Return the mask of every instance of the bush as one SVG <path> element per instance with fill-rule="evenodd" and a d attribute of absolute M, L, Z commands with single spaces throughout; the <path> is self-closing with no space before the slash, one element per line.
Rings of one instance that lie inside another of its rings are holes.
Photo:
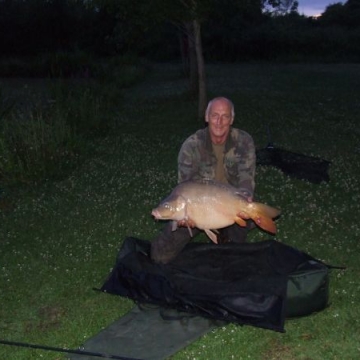
<path fill-rule="evenodd" d="M 130 54 L 124 54 L 126 55 L 113 57 L 106 60 L 102 62 L 102 66 L 99 66 L 98 69 L 97 76 L 99 80 L 106 84 L 112 84 L 119 88 L 127 88 L 132 86 L 142 81 L 148 72 L 150 68 L 149 64 L 145 60 L 141 59 L 134 55 Z"/>
<path fill-rule="evenodd" d="M 90 137 L 106 133 L 110 125 L 112 111 L 112 107 L 108 105 L 112 99 L 105 96 L 105 87 L 99 87 L 96 83 L 78 84 L 73 84 L 71 87 L 65 82 L 58 81 L 54 86 L 52 90 L 54 94 L 54 101 L 47 110 L 51 115 L 62 119 L 75 133 L 86 137 Z"/>
<path fill-rule="evenodd" d="M 31 57 L 14 57 L 2 58 L 0 61 L 0 77 L 27 77 L 32 78 L 36 77 L 45 78 L 86 78 L 93 77 L 97 70 L 96 62 L 90 54 L 81 51 L 69 52 L 59 52 L 44 54 Z"/>
<path fill-rule="evenodd" d="M 95 67 L 94 62 L 90 54 L 86 53 L 82 51 L 68 52 L 63 52 L 59 51 L 54 53 L 43 55 L 42 58 L 43 67 L 51 78 L 89 78 L 95 71 Z"/>
<path fill-rule="evenodd" d="M 91 149 L 95 138 L 107 134 L 112 127 L 116 112 L 120 108 L 124 89 L 142 80 L 147 72 L 147 68 L 140 60 L 127 57 L 119 57 L 98 66 L 96 75 L 101 81 L 96 81 L 92 79 L 71 80 L 61 79 L 54 81 L 48 92 L 51 100 L 35 107 L 30 111 L 22 109 L 16 109 L 0 95 L 0 180 L 9 183 L 41 181 L 45 179 L 65 176 Z M 68 64 L 68 70 L 72 67 Z"/>
<path fill-rule="evenodd" d="M 2 120 L 2 119 L 12 112 L 13 109 L 15 104 L 14 102 L 6 98 L 3 94 L 3 92 L 1 88 L 0 89 L 0 125 Z"/>
<path fill-rule="evenodd" d="M 19 183 L 39 182 L 47 179 L 63 177 L 78 164 L 79 160 L 87 153 L 92 144 L 89 140 L 96 136 L 101 136 L 108 130 L 111 117 L 104 98 L 96 93 L 96 89 L 90 86 L 86 87 L 82 85 L 70 87 L 60 81 L 52 90 L 54 94 L 52 102 L 46 105 L 39 106 L 31 111 L 24 112 L 19 109 L 7 113 L 1 118 L 0 145 L 0 180 L 8 184 Z"/>
<path fill-rule="evenodd" d="M 73 165 L 78 156 L 77 149 L 79 146 L 77 137 L 71 128 L 61 117 L 39 112 L 34 112 L 34 114 L 13 114 L 3 119 L 1 124 L 0 147 L 0 179 L 7 183 L 12 183 L 37 181 L 46 179 L 50 177 L 58 177 Z"/>

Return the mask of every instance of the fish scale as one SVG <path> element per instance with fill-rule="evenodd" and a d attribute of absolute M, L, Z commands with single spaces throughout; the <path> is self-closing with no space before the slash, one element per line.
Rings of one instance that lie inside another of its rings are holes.
<path fill-rule="evenodd" d="M 157 207 L 152 210 L 152 214 L 156 220 L 170 220 L 174 221 L 173 229 L 176 230 L 176 223 L 181 220 L 190 221 L 198 228 L 204 230 L 209 237 L 213 242 L 217 243 L 217 236 L 213 231 L 236 223 L 240 226 L 246 226 L 246 219 L 252 219 L 258 227 L 272 234 L 276 234 L 276 226 L 274 219 L 280 215 L 281 211 L 268 205 L 256 202 L 250 202 L 242 196 L 237 189 L 229 185 L 211 180 L 202 180 L 194 181 L 192 180 L 183 182 L 177 185 L 172 191 Z"/>

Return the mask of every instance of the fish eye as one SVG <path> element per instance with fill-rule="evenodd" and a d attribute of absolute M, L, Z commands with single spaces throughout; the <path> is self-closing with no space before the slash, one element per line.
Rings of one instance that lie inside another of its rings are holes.
<path fill-rule="evenodd" d="M 167 209 L 171 208 L 170 207 L 170 204 L 166 202 L 166 203 L 163 204 L 163 206 Z"/>

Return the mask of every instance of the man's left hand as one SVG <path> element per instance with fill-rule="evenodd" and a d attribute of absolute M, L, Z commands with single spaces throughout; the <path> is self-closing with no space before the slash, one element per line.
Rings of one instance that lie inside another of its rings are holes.
<path fill-rule="evenodd" d="M 251 219 L 250 218 L 250 217 L 247 213 L 243 212 L 238 212 L 236 216 L 245 220 Z"/>
<path fill-rule="evenodd" d="M 250 203 L 253 202 L 252 194 L 247 190 L 244 188 L 240 188 L 239 190 L 238 188 L 238 193 L 248 202 Z"/>

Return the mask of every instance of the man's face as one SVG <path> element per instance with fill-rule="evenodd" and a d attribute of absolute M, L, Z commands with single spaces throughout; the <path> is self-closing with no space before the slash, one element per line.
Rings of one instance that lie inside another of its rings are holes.
<path fill-rule="evenodd" d="M 230 130 L 230 126 L 231 126 L 234 120 L 231 113 L 231 106 L 229 102 L 224 99 L 214 101 L 206 118 L 206 122 L 208 122 L 211 139 L 215 144 L 220 144 L 224 143 Z"/>

